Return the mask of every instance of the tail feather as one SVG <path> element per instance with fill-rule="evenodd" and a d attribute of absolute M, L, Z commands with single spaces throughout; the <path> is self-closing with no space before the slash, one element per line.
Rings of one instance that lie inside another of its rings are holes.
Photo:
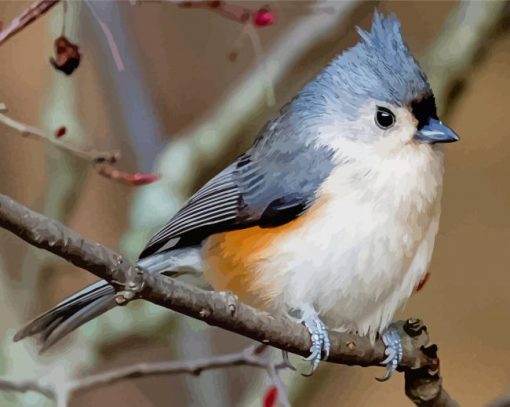
<path fill-rule="evenodd" d="M 68 333 L 93 318 L 107 311 L 115 306 L 115 290 L 106 282 L 101 280 L 85 288 L 62 302 L 55 307 L 30 322 L 14 335 L 14 341 L 18 341 L 26 337 L 33 336 L 38 336 L 42 343 L 41 353 L 55 343 Z"/>
<path fill-rule="evenodd" d="M 81 308 L 76 312 L 71 314 L 65 320 L 57 322 L 53 325 L 48 327 L 49 329 L 43 333 L 44 339 L 40 351 L 42 353 L 72 331 L 94 318 L 115 307 L 116 303 L 113 295 L 109 295 L 100 298 Z"/>
<path fill-rule="evenodd" d="M 108 311 L 116 305 L 114 288 L 106 281 L 100 280 L 69 297 L 45 313 L 30 322 L 14 336 L 14 341 L 18 341 L 26 337 L 37 336 L 42 345 L 40 351 L 43 352 L 69 333 L 92 319 Z M 196 246 L 152 255 L 139 261 L 138 265 L 150 273 L 160 273 L 175 276 L 190 273 L 200 274 L 201 267 L 200 247 Z"/>

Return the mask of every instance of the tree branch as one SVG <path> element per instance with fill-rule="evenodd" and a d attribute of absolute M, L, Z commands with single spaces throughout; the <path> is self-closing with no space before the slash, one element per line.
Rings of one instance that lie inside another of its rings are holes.
<path fill-rule="evenodd" d="M 161 275 L 151 275 L 131 264 L 120 255 L 95 242 L 88 240 L 56 221 L 34 212 L 6 196 L 0 194 L 0 227 L 7 229 L 31 245 L 47 250 L 111 283 L 118 290 L 116 300 L 121 305 L 135 299 L 143 299 L 252 339 L 298 355 L 308 356 L 310 345 L 309 335 L 305 327 L 287 318 L 270 315 L 239 302 L 233 294 L 207 291 Z M 456 406 L 442 387 L 436 345 L 430 345 L 427 330 L 417 319 L 400 323 L 403 340 L 404 354 L 400 369 L 406 372 L 406 393 L 417 406 Z M 347 365 L 378 366 L 385 358 L 383 341 L 379 340 L 372 344 L 367 338 L 345 333 L 331 332 L 331 352 L 328 361 Z"/>
<path fill-rule="evenodd" d="M 115 368 L 108 371 L 76 379 L 72 379 L 68 382 L 48 382 L 41 378 L 29 380 L 19 380 L 4 378 L 0 378 L 0 390 L 8 391 L 23 392 L 33 391 L 42 394 L 58 403 L 62 400 L 68 400 L 74 393 L 112 384 L 126 379 L 152 376 L 181 374 L 200 375 L 203 371 L 238 366 L 250 366 L 266 370 L 271 382 L 279 389 L 278 394 L 280 402 L 283 406 L 290 406 L 286 393 L 280 383 L 278 371 L 287 367 L 285 363 L 274 364 L 263 355 L 266 345 L 250 346 L 239 352 L 209 357 L 196 360 L 184 361 L 173 361 L 150 363 L 139 363 L 123 367 Z"/>

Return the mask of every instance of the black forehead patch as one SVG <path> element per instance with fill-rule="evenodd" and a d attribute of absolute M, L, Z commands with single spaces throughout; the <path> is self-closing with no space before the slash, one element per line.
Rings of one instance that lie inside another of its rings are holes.
<path fill-rule="evenodd" d="M 411 102 L 410 106 L 413 114 L 417 120 L 418 124 L 417 128 L 420 129 L 425 126 L 428 122 L 430 118 L 438 119 L 437 112 L 436 108 L 435 99 L 431 93 L 425 96 L 415 100 Z"/>

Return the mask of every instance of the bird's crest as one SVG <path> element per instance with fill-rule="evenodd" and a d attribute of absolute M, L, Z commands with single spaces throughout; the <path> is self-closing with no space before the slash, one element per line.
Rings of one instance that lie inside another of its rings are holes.
<path fill-rule="evenodd" d="M 342 55 L 339 62 L 346 65 L 359 64 L 365 67 L 362 71 L 366 77 L 354 78 L 359 80 L 358 85 L 365 89 L 367 93 L 376 95 L 382 100 L 399 105 L 404 105 L 427 94 L 432 93 L 425 74 L 410 52 L 402 36 L 400 29 L 400 23 L 393 13 L 386 17 L 376 10 L 374 14 L 373 24 L 369 32 L 356 28 L 363 40 L 354 47 Z"/>
<path fill-rule="evenodd" d="M 357 27 L 361 40 L 353 47 L 347 50 L 333 61 L 322 73 L 303 90 L 303 95 L 306 99 L 311 94 L 307 91 L 323 93 L 325 99 L 331 100 L 336 99 L 345 106 L 349 106 L 355 108 L 364 104 L 369 99 L 374 99 L 394 104 L 398 106 L 403 106 L 432 93 L 425 74 L 412 55 L 402 37 L 400 30 L 400 24 L 395 15 L 384 16 L 376 10 L 371 30 L 367 32 Z"/>

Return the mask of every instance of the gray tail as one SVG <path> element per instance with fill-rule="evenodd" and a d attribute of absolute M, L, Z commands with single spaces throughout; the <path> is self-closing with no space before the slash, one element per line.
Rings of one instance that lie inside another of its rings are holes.
<path fill-rule="evenodd" d="M 53 308 L 30 322 L 14 335 L 14 341 L 18 341 L 26 337 L 37 336 L 41 342 L 40 352 L 42 353 L 66 335 L 80 326 L 92 319 L 108 311 L 116 305 L 115 298 L 115 290 L 105 281 L 101 280 L 83 289 L 65 300 Z"/>
<path fill-rule="evenodd" d="M 40 353 L 46 350 L 66 335 L 87 322 L 115 307 L 116 305 L 114 288 L 105 281 L 101 280 L 76 293 L 45 313 L 30 322 L 14 336 L 14 341 L 18 341 L 26 337 L 35 336 L 39 338 L 41 342 Z M 138 265 L 150 273 L 160 273 L 174 277 L 182 275 L 200 273 L 201 267 L 200 248 L 197 246 L 160 253 L 149 256 L 139 261 Z"/>

